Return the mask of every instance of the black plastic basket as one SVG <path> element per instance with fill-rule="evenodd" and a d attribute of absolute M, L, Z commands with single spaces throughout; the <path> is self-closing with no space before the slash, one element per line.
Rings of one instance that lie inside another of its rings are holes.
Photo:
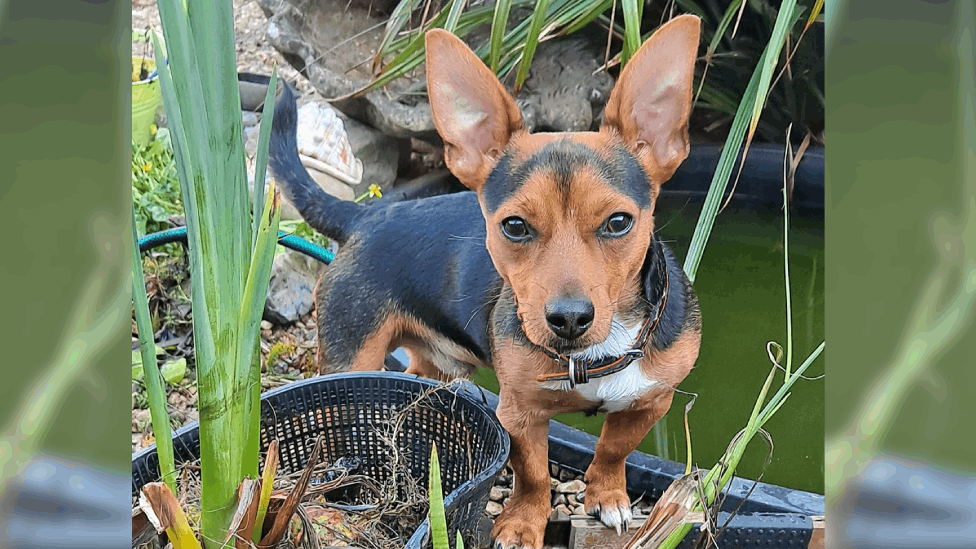
<path fill-rule="evenodd" d="M 280 461 L 279 472 L 287 474 L 304 469 L 316 438 L 321 434 L 324 442 L 321 461 L 331 463 L 343 457 L 357 457 L 360 464 L 360 473 L 382 481 L 389 475 L 377 427 L 429 390 L 438 386 L 437 382 L 411 375 L 386 372 L 336 374 L 295 382 L 265 393 L 262 397 L 260 442 L 263 453 L 275 437 L 279 440 Z M 508 460 L 510 446 L 509 437 L 484 399 L 482 392 L 469 383 L 432 392 L 407 412 L 396 444 L 406 459 L 410 474 L 423 486 L 427 485 L 431 442 L 437 445 L 449 530 L 452 542 L 459 530 L 467 543 L 473 538 L 485 509 L 493 481 Z M 134 497 L 145 483 L 159 480 L 158 459 L 153 445 L 134 455 L 132 462 L 132 488 Z M 196 460 L 199 456 L 199 426 L 193 422 L 173 434 L 176 464 Z M 429 526 L 426 520 L 404 546 L 411 549 L 421 549 L 429 543 Z"/>

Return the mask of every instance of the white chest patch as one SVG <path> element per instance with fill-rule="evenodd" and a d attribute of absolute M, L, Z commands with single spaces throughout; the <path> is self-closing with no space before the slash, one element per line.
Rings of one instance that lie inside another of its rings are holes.
<path fill-rule="evenodd" d="M 627 408 L 635 401 L 657 385 L 659 381 L 646 378 L 640 369 L 640 361 L 634 361 L 623 370 L 604 377 L 593 378 L 587 383 L 578 385 L 571 390 L 569 381 L 546 382 L 541 385 L 548 390 L 568 391 L 572 390 L 588 401 L 603 402 L 600 410 L 607 413 L 621 411 Z M 610 334 L 603 342 L 573 354 L 574 359 L 596 360 L 611 356 L 621 356 L 631 349 L 640 331 L 641 324 L 627 328 L 615 318 L 612 323 Z"/>

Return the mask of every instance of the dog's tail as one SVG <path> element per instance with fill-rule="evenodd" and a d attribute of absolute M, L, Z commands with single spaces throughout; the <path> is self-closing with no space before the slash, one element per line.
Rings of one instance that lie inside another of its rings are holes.
<path fill-rule="evenodd" d="M 328 194 L 313 180 L 301 163 L 297 146 L 297 107 L 295 94 L 286 82 L 279 80 L 270 141 L 269 166 L 276 179 L 280 183 L 285 195 L 298 210 L 309 226 L 342 245 L 351 235 L 362 209 L 356 203 L 339 199 Z"/>

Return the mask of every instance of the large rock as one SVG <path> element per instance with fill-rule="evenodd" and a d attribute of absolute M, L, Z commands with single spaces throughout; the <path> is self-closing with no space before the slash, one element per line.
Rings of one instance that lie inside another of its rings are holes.
<path fill-rule="evenodd" d="M 370 63 L 361 63 L 364 55 L 370 55 L 380 43 L 387 18 L 365 3 L 350 3 L 345 0 L 322 0 L 315 2 L 300 0 L 257 0 L 268 18 L 267 36 L 270 44 L 294 65 L 299 66 L 315 88 L 337 108 L 346 114 L 391 136 L 439 141 L 429 106 L 426 102 L 413 102 L 408 83 L 396 82 L 386 89 L 375 90 L 358 97 L 348 97 L 368 82 L 370 75 Z M 414 81 L 422 84 L 422 74 Z"/>
<path fill-rule="evenodd" d="M 603 64 L 598 50 L 590 40 L 581 35 L 543 42 L 539 45 L 533 60 L 531 70 L 525 82 L 524 92 L 519 95 L 518 103 L 526 124 L 531 131 L 544 131 L 575 132 L 596 129 L 598 119 L 614 85 L 614 79 L 604 71 L 597 70 Z"/>
<path fill-rule="evenodd" d="M 283 325 L 293 323 L 312 310 L 314 303 L 314 289 L 318 265 L 317 261 L 298 252 L 288 251 L 274 258 L 264 315 L 265 319 L 275 324 Z"/>
<path fill-rule="evenodd" d="M 345 123 L 338 119 L 338 112 L 325 103 L 309 102 L 299 108 L 298 125 L 299 149 L 315 157 L 301 155 L 302 162 L 311 177 L 325 192 L 342 200 L 353 200 L 356 195 L 355 187 L 349 183 L 355 174 L 350 172 L 361 172 L 362 168 L 355 165 L 359 163 L 346 135 L 341 130 Z M 253 201 L 255 158 L 259 133 L 260 114 L 244 111 L 244 122 L 245 149 L 248 154 L 248 185 Z M 282 203 L 282 219 L 289 220 L 301 219 L 299 212 L 286 198 Z M 337 168 L 333 173 L 328 173 L 324 170 L 323 163 Z M 357 129 L 356 138 L 365 142 L 362 131 Z M 336 118 L 337 124 L 328 124 L 331 118 Z M 345 180 L 335 176 L 347 173 Z M 266 177 L 270 178 L 270 170 Z"/>
<path fill-rule="evenodd" d="M 400 156 L 400 140 L 385 134 L 365 124 L 359 122 L 344 115 L 340 111 L 339 115 L 343 122 L 349 142 L 356 157 L 361 161 L 363 166 L 362 179 L 360 183 L 352 186 L 354 196 L 358 196 L 366 191 L 369 185 L 375 183 L 385 190 L 389 189 L 396 180 Z"/>

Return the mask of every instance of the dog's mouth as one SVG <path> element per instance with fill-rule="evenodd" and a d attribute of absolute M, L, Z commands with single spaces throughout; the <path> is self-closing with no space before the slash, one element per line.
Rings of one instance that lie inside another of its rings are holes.
<path fill-rule="evenodd" d="M 584 350 L 590 346 L 587 344 L 582 344 L 577 341 L 567 341 L 560 338 L 554 338 L 556 339 L 546 346 L 557 353 L 563 355 L 569 355 L 577 353 Z"/>
<path fill-rule="evenodd" d="M 535 343 L 559 354 L 566 356 L 580 353 L 600 344 L 610 336 L 606 333 L 602 338 L 593 327 L 586 334 L 574 339 L 569 339 L 563 338 L 546 329 L 540 343 Z"/>

